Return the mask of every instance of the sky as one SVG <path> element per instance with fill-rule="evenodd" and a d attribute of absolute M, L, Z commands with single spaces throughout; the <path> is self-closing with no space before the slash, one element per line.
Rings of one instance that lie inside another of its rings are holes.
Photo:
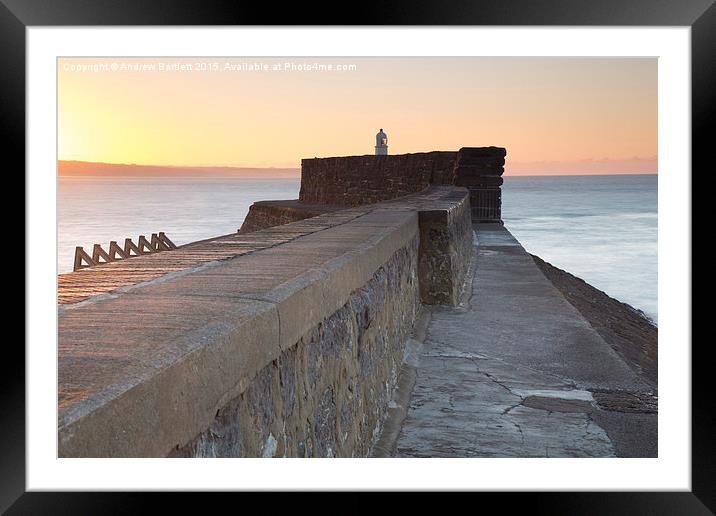
<path fill-rule="evenodd" d="M 300 167 L 300 158 L 374 154 L 375 135 L 381 127 L 388 135 L 389 154 L 458 149 L 464 146 L 498 146 L 507 148 L 506 175 L 633 173 L 657 173 L 657 60 L 653 58 L 481 58 L 466 57 L 408 58 L 208 58 L 58 58 L 58 159 L 131 164 L 189 166 Z"/>

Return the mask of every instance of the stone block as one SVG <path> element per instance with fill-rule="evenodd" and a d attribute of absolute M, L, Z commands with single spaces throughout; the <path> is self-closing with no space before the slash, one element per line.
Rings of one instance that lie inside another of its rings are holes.
<path fill-rule="evenodd" d="M 455 170 L 455 180 L 465 177 L 494 176 L 501 176 L 504 172 L 504 167 L 501 165 L 466 166 L 462 165 L 458 165 Z"/>
<path fill-rule="evenodd" d="M 477 188 L 498 187 L 502 185 L 504 181 L 502 177 L 498 176 L 491 176 L 483 175 L 481 176 L 468 176 L 458 177 L 456 180 L 456 186 L 461 186 Z"/>
<path fill-rule="evenodd" d="M 462 158 L 491 158 L 495 157 L 502 158 L 506 157 L 506 149 L 500 147 L 491 146 L 487 147 L 463 147 L 458 150 L 458 160 Z"/>

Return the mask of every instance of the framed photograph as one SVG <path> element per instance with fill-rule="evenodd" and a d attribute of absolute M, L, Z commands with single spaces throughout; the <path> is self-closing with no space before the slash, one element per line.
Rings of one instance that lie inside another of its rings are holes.
<path fill-rule="evenodd" d="M 268 13 L 267 7 L 204 3 L 25 2 L 2 0 L 3 120 L 8 148 L 26 172 L 26 351 L 6 361 L 1 510 L 13 514 L 139 510 L 137 491 L 411 491 L 530 492 L 519 498 L 538 514 L 714 513 L 714 404 L 706 380 L 704 347 L 691 341 L 692 170 L 704 162 L 713 106 L 716 9 L 710 0 L 666 4 L 650 0 L 600 3 L 548 1 L 484 2 L 413 6 L 377 5 L 357 9 L 349 27 L 319 6 Z"/>

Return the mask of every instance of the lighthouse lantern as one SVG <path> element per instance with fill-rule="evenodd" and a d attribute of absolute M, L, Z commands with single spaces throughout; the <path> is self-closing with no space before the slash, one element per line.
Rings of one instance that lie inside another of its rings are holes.
<path fill-rule="evenodd" d="M 387 135 L 384 133 L 382 127 L 378 133 L 377 133 L 376 137 L 375 154 L 378 155 L 388 155 Z"/>

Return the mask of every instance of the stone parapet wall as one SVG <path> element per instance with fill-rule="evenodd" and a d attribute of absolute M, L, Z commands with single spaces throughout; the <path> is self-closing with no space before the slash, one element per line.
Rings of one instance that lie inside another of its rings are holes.
<path fill-rule="evenodd" d="M 59 456 L 64 457 L 260 456 L 367 456 L 378 435 L 395 383 L 405 344 L 421 302 L 422 284 L 440 284 L 426 289 L 431 294 L 451 291 L 460 280 L 447 281 L 445 275 L 460 275 L 463 267 L 453 254 L 465 249 L 464 212 L 469 210 L 467 190 L 453 187 L 434 187 L 418 195 L 374 205 L 339 211 L 249 234 L 253 247 L 264 238 L 268 245 L 247 253 L 241 238 L 226 236 L 196 244 L 193 253 L 222 256 L 219 261 L 208 261 L 64 307 L 59 316 Z M 444 246 L 424 245 L 425 234 L 459 239 L 446 254 Z M 162 253 L 170 263 L 181 250 Z M 453 302 L 452 294 L 441 294 L 444 301 Z M 235 248 L 235 257 L 227 256 L 226 249 Z M 423 210 L 432 214 L 421 219 Z"/>
<path fill-rule="evenodd" d="M 308 218 L 315 217 L 328 212 L 335 211 L 341 208 L 328 205 L 310 205 L 301 203 L 297 200 L 284 200 L 280 201 L 258 201 L 252 204 L 246 217 L 239 231 L 244 234 L 276 226 L 287 224 Z"/>
<path fill-rule="evenodd" d="M 364 286 L 352 292 L 343 306 L 319 322 L 293 345 L 260 370 L 246 391 L 226 404 L 209 426 L 188 444 L 171 452 L 171 456 L 200 457 L 250 456 L 309 457 L 363 457 L 368 456 L 385 418 L 403 356 L 404 344 L 412 328 L 419 305 L 417 274 L 417 235 L 381 266 Z"/>
<path fill-rule="evenodd" d="M 467 187 L 471 193 L 472 217 L 474 222 L 501 222 L 501 193 L 506 153 L 505 148 L 491 146 L 487 147 L 464 147 L 456 152 L 447 151 L 381 156 L 371 155 L 306 159 L 302 160 L 302 173 L 299 203 L 356 206 L 397 198 L 420 191 L 431 185 L 454 185 Z"/>
<path fill-rule="evenodd" d="M 334 204 L 346 206 L 355 206 L 374 203 L 403 196 L 421 191 L 431 185 L 447 185 L 454 184 L 454 172 L 457 153 L 448 151 L 436 151 L 434 152 L 379 156 L 371 155 L 306 159 L 302 159 L 300 202 L 311 204 Z"/>

